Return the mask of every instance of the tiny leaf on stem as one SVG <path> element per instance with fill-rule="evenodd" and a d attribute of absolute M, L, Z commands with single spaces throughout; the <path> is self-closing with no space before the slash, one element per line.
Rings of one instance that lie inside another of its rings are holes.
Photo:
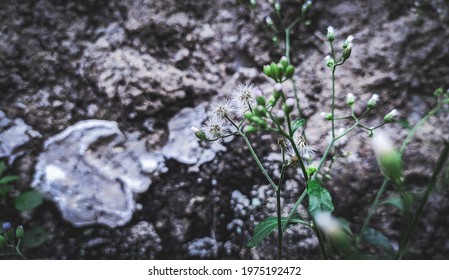
<path fill-rule="evenodd" d="M 26 211 L 31 210 L 37 207 L 42 204 L 43 200 L 43 196 L 38 192 L 33 190 L 34 191 L 31 191 L 25 192 L 18 196 L 14 201 L 16 209 L 20 211 Z"/>
<path fill-rule="evenodd" d="M 298 119 L 294 121 L 292 125 L 292 129 L 294 133 L 298 128 L 299 128 L 303 126 L 305 126 L 303 125 L 307 122 L 306 121 L 305 119 Z"/>
<path fill-rule="evenodd" d="M 362 237 L 364 241 L 371 245 L 385 250 L 387 253 L 391 254 L 395 251 L 394 250 L 390 242 L 386 236 L 379 231 L 375 229 L 371 228 L 367 228 L 362 234 Z"/>
<path fill-rule="evenodd" d="M 246 245 L 247 247 L 252 248 L 257 246 L 269 235 L 276 229 L 278 224 L 277 217 L 269 217 L 257 224 L 254 230 L 254 234 L 252 238 L 250 239 Z M 306 223 L 297 216 L 295 216 L 289 221 L 289 225 L 297 224 L 303 222 L 301 223 Z M 284 224 L 288 218 L 284 217 L 282 218 L 281 219 L 281 223 Z"/>

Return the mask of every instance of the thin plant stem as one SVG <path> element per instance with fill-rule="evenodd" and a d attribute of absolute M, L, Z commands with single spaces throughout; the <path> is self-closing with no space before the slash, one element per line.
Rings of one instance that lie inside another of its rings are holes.
<path fill-rule="evenodd" d="M 285 151 L 284 147 L 281 146 L 282 156 L 282 163 L 281 174 L 279 180 L 278 189 L 276 190 L 277 212 L 277 218 L 278 224 L 277 222 L 278 230 L 278 259 L 281 260 L 282 258 L 282 245 L 283 235 L 282 224 L 281 207 L 282 209 L 281 200 L 281 190 L 284 178 L 286 165 L 285 160 Z"/>
<path fill-rule="evenodd" d="M 277 191 L 279 187 L 275 184 L 271 178 L 262 164 L 260 160 L 254 150 L 249 139 L 244 133 L 240 132 L 240 134 L 244 140 L 246 144 L 249 149 L 252 156 L 259 168 L 270 184 L 273 188 Z"/>
<path fill-rule="evenodd" d="M 283 227 L 283 231 L 285 231 L 287 228 L 290 221 L 293 217 L 293 216 L 296 212 L 297 209 L 304 199 L 307 194 L 307 189 L 305 189 L 300 196 L 296 202 L 292 209 L 289 213 L 284 223 Z"/>
<path fill-rule="evenodd" d="M 362 235 L 366 229 L 366 228 L 369 224 L 377 206 L 380 198 L 385 190 L 386 187 L 389 181 L 389 179 L 385 178 L 382 183 L 382 184 L 377 193 L 374 200 L 370 206 L 369 210 L 368 208 L 368 213 L 365 219 L 358 236 L 357 237 L 355 242 L 356 242 L 355 247 L 357 248 L 360 243 Z"/>
<path fill-rule="evenodd" d="M 424 208 L 427 203 L 430 194 L 435 187 L 437 182 L 437 179 L 440 173 L 443 169 L 448 158 L 449 154 L 449 143 L 447 142 L 438 160 L 430 181 L 421 200 L 418 208 L 415 214 L 412 219 L 410 224 L 406 230 L 405 235 L 400 244 L 399 249 L 398 255 L 398 259 L 402 259 L 407 251 L 407 247 L 409 242 L 418 222 Z"/>

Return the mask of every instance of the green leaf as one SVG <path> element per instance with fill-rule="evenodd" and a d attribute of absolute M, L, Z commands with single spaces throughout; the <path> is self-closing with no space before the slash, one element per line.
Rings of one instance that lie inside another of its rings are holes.
<path fill-rule="evenodd" d="M 1 177 L 3 173 L 6 169 L 6 165 L 2 160 L 0 163 L 0 175 Z"/>
<path fill-rule="evenodd" d="M 26 211 L 31 210 L 39 206 L 43 201 L 43 197 L 39 192 L 32 190 L 34 191 L 28 191 L 23 193 L 17 197 L 16 197 L 14 201 L 16 209 L 20 211 Z"/>
<path fill-rule="evenodd" d="M 308 209 L 309 213 L 313 216 L 320 212 L 327 212 L 331 213 L 334 209 L 332 198 L 328 190 L 321 186 L 318 182 L 314 181 L 309 181 L 307 185 L 307 192 L 309 199 L 309 204 Z"/>
<path fill-rule="evenodd" d="M 247 247 L 252 248 L 257 246 L 269 235 L 276 229 L 278 224 L 277 217 L 268 217 L 262 221 L 255 227 L 253 236 L 248 242 L 246 245 Z M 297 216 L 294 216 L 291 220 L 290 218 L 289 225 L 291 225 L 301 223 L 306 223 Z M 282 217 L 281 219 L 281 223 L 284 224 L 287 219 L 286 217 Z"/>
<path fill-rule="evenodd" d="M 40 246 L 48 239 L 48 235 L 47 231 L 43 228 L 39 226 L 37 227 L 32 228 L 29 230 L 25 230 L 25 233 L 23 239 L 23 245 L 29 248 L 35 248 Z"/>
<path fill-rule="evenodd" d="M 6 176 L 2 178 L 0 178 L 0 185 L 6 184 L 17 180 L 21 177 L 17 176 L 14 176 L 12 175 L 10 176 Z"/>
<path fill-rule="evenodd" d="M 5 195 L 11 191 L 12 190 L 12 186 L 8 185 L 4 185 L 0 186 L 0 197 Z"/>
<path fill-rule="evenodd" d="M 382 205 L 390 205 L 397 208 L 402 211 L 404 211 L 404 207 L 403 202 L 400 196 L 393 196 L 381 202 Z"/>
<path fill-rule="evenodd" d="M 390 242 L 386 236 L 379 231 L 375 229 L 371 228 L 367 228 L 363 233 L 362 236 L 363 240 L 364 240 L 369 244 L 385 250 L 386 252 L 390 254 L 394 253 L 394 250 Z"/>
<path fill-rule="evenodd" d="M 298 128 L 299 128 L 303 126 L 306 122 L 306 120 L 304 119 L 298 119 L 294 121 L 292 125 L 292 129 L 294 133 Z"/>

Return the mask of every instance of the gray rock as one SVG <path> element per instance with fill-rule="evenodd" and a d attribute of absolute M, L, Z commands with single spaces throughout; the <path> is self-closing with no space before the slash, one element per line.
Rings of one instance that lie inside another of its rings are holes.
<path fill-rule="evenodd" d="M 193 258 L 207 259 L 212 258 L 217 258 L 219 248 L 221 244 L 214 239 L 210 237 L 202 237 L 204 238 L 200 238 L 196 239 L 189 243 L 187 247 L 188 255 Z"/>
<path fill-rule="evenodd" d="M 118 98 L 123 105 L 127 106 L 133 104 L 133 110 L 140 112 L 153 113 L 162 110 L 166 104 L 184 98 L 186 94 L 184 87 L 195 83 L 180 70 L 170 65 L 159 61 L 147 54 L 141 54 L 137 50 L 130 48 L 121 48 L 111 51 L 108 43 L 106 39 L 90 45 L 85 51 L 81 66 L 80 73 L 84 76 L 93 81 L 101 92 L 105 93 L 109 99 Z"/>
<path fill-rule="evenodd" d="M 8 163 L 11 164 L 15 161 L 15 159 L 25 153 L 25 147 L 31 140 L 36 138 L 40 138 L 41 136 L 37 131 L 33 130 L 31 126 L 29 126 L 21 119 L 10 120 L 5 116 L 4 112 L 0 111 L 0 158 L 8 158 Z"/>
<path fill-rule="evenodd" d="M 168 124 L 169 132 L 169 138 L 166 144 L 162 150 L 164 156 L 169 159 L 175 159 L 181 163 L 195 165 L 190 168 L 190 171 L 198 171 L 199 166 L 214 159 L 217 152 L 226 150 L 225 146 L 217 142 L 213 142 L 206 147 L 201 147 L 200 143 L 194 134 L 191 129 L 192 126 L 201 127 L 201 123 L 207 118 L 206 107 L 205 103 L 193 108 L 184 108 L 170 120 Z"/>
<path fill-rule="evenodd" d="M 38 189 L 48 198 L 55 201 L 64 218 L 76 226 L 83 226 L 93 224 L 102 224 L 112 227 L 123 225 L 131 219 L 135 204 L 133 200 L 133 193 L 140 193 L 146 191 L 151 184 L 151 180 L 145 172 L 155 171 L 160 163 L 155 163 L 150 153 L 144 152 L 135 141 L 128 141 L 115 122 L 99 120 L 88 120 L 79 122 L 47 140 L 44 144 L 44 151 L 39 157 L 32 186 Z"/>

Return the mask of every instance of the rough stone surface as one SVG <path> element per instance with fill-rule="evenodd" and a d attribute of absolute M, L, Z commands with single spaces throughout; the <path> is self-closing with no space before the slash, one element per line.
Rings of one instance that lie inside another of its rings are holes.
<path fill-rule="evenodd" d="M 165 157 L 169 159 L 174 159 L 181 163 L 195 166 L 190 167 L 192 171 L 198 171 L 199 166 L 214 159 L 216 153 L 220 151 L 224 152 L 227 149 L 217 141 L 205 147 L 201 147 L 201 144 L 192 132 L 191 127 L 201 127 L 202 122 L 207 119 L 206 104 L 201 104 L 194 108 L 185 108 L 175 115 L 168 123 L 169 135 L 167 143 L 163 148 L 162 151 Z"/>
<path fill-rule="evenodd" d="M 18 193 L 29 188 L 38 156 L 45 154 L 40 143 L 79 121 L 101 119 L 116 122 L 127 139 L 123 143 L 116 139 L 121 152 L 102 145 L 88 157 L 101 154 L 105 157 L 137 151 L 141 158 L 123 165 L 148 175 L 145 180 L 151 180 L 151 188 L 137 195 L 120 187 L 124 184 L 95 172 L 92 178 L 75 177 L 99 185 L 111 181 L 118 194 L 136 199 L 132 220 L 114 229 L 98 225 L 95 216 L 91 225 L 77 227 L 65 222 L 49 198 L 42 206 L 25 215 L 12 211 L 0 211 L 0 220 L 10 220 L 27 228 L 42 226 L 50 233 L 47 243 L 36 250 L 23 248 L 28 258 L 55 259 L 197 258 L 276 259 L 276 234 L 271 235 L 259 248 L 249 250 L 244 247 L 257 223 L 275 213 L 274 194 L 252 160 L 244 142 L 237 137 L 217 148 L 195 141 L 190 126 L 199 126 L 205 111 L 197 105 L 229 95 L 237 83 L 253 82 L 268 95 L 275 85 L 260 73 L 263 65 L 278 60 L 284 53 L 284 32 L 278 34 L 279 44 L 273 44 L 273 34 L 266 27 L 265 18 L 270 15 L 277 25 L 286 24 L 297 15 L 300 0 L 280 1 L 286 19 L 282 24 L 267 1 L 257 1 L 257 8 L 251 13 L 244 1 L 172 0 L 95 0 L 73 1 L 39 0 L 4 0 L 0 6 L 0 108 L 11 121 L 21 119 L 43 136 L 13 150 L 27 152 L 15 159 L 10 172 L 22 176 L 7 199 L 8 208 Z M 296 24 L 291 33 L 290 60 L 296 67 L 295 78 L 304 117 L 307 121 L 306 139 L 317 150 L 316 159 L 321 156 L 328 142 L 331 124 L 323 120 L 320 113 L 330 111 L 331 73 L 322 60 L 329 52 L 325 29 L 331 25 L 336 31 L 335 49 L 338 53 L 344 40 L 352 33 L 354 38 L 351 58 L 337 70 L 336 91 L 336 115 L 349 113 L 345 100 L 348 91 L 356 95 L 355 114 L 361 114 L 373 92 L 380 95 L 378 107 L 367 114 L 364 123 L 368 126 L 378 125 L 386 113 L 395 107 L 400 113 L 399 117 L 414 124 L 435 104 L 430 94 L 438 87 L 448 88 L 449 28 L 447 1 L 336 0 L 332 1 L 315 1 L 308 15 L 309 25 Z M 357 130 L 328 155 L 334 159 L 325 182 L 335 204 L 335 215 L 346 219 L 357 233 L 382 180 L 366 131 Z M 443 113 L 431 118 L 417 134 L 404 154 L 404 176 L 409 187 L 419 193 L 427 183 L 443 144 L 448 137 L 449 114 Z M 448 188 L 438 188 L 431 197 L 410 246 L 408 258 L 448 259 Z M 320 258 L 317 241 L 312 232 L 304 226 L 294 226 L 285 235 L 286 259 Z M 250 136 L 256 150 L 270 174 L 277 180 L 279 175 L 279 150 L 274 137 L 257 135 Z M 371 226 L 382 230 L 394 244 L 400 239 L 401 215 L 391 207 L 383 206 L 376 211 Z M 289 169 L 282 199 L 285 215 L 305 187 L 297 171 Z M 396 123 L 384 127 L 398 146 L 404 138 L 407 131 Z M 54 180 L 59 181 L 65 173 L 50 166 Z M 91 158 L 86 163 L 82 162 L 80 172 L 87 172 L 87 164 L 100 164 Z M 337 131 L 349 127 L 350 122 L 337 121 Z M 16 147 L 9 137 L 0 143 L 5 147 Z M 284 82 L 284 91 L 290 96 L 293 86 Z M 11 128 L 0 121 L 0 132 Z M 55 167 L 73 168 L 67 165 L 68 159 Z M 385 198 L 395 193 L 389 186 Z M 122 198 L 123 205 L 127 207 L 130 200 Z M 85 192 L 93 202 L 92 190 Z"/>
<path fill-rule="evenodd" d="M 32 139 L 34 139 L 42 137 L 41 134 L 34 130 L 29 126 L 21 119 L 17 119 L 11 120 L 6 117 L 3 111 L 0 110 L 0 158 L 8 158 L 8 163 L 11 164 L 15 161 L 16 158 L 26 153 L 26 145 L 30 143 Z"/>

